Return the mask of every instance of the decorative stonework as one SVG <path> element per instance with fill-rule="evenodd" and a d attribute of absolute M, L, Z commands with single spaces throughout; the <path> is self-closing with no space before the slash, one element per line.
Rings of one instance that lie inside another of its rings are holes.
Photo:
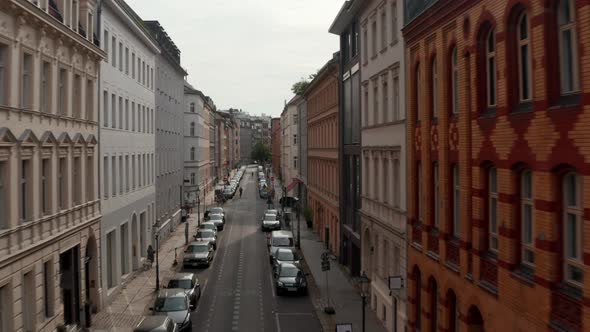
<path fill-rule="evenodd" d="M 589 133 L 588 129 L 588 125 L 590 122 L 590 106 L 585 106 L 583 113 L 582 111 L 578 117 L 578 120 L 574 126 L 573 130 L 568 133 L 568 137 L 572 139 L 573 141 L 578 143 L 577 146 L 579 152 L 584 158 L 584 163 L 590 163 L 590 142 L 586 141 Z"/>
<path fill-rule="evenodd" d="M 456 122 L 452 122 L 450 125 L 449 130 L 449 144 L 450 150 L 455 151 L 457 151 L 459 147 L 459 133 Z"/>
<path fill-rule="evenodd" d="M 491 140 L 493 143 L 496 152 L 500 158 L 504 160 L 507 159 L 512 147 L 518 136 L 507 120 L 505 116 L 502 116 L 497 119 L 496 125 L 491 136 Z"/>
<path fill-rule="evenodd" d="M 431 133 L 430 131 L 431 139 L 431 150 L 433 151 L 437 151 L 438 149 L 438 141 L 439 139 L 438 134 L 438 130 L 437 126 L 431 126 Z"/>
<path fill-rule="evenodd" d="M 555 127 L 551 119 L 547 116 L 545 112 L 535 112 L 535 116 L 532 121 L 527 131 L 524 136 L 536 158 L 539 161 L 547 161 L 554 146 L 559 138 L 559 134 L 555 129 Z M 551 130 L 547 130 L 547 128 L 551 128 Z"/>

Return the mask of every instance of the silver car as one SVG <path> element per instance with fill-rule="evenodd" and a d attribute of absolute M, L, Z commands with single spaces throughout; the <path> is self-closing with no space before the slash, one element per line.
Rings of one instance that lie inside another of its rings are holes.
<path fill-rule="evenodd" d="M 286 263 L 299 264 L 302 259 L 302 257 L 298 254 L 296 250 L 291 248 L 279 248 L 276 252 L 276 253 L 274 257 L 273 267 L 273 271 L 276 271 L 278 267 L 281 263 Z"/>
<path fill-rule="evenodd" d="M 217 227 L 214 222 L 209 221 L 205 221 L 207 222 L 201 222 L 201 223 L 198 227 L 198 229 L 208 229 L 214 231 L 217 236 Z"/>
<path fill-rule="evenodd" d="M 204 265 L 208 267 L 213 259 L 214 253 L 213 245 L 207 241 L 200 241 L 198 242 L 191 242 L 187 247 L 184 253 L 183 263 L 184 267 L 196 267 Z"/>
<path fill-rule="evenodd" d="M 151 309 L 154 315 L 164 315 L 170 317 L 178 326 L 180 331 L 192 331 L 192 326 L 190 318 L 190 311 L 195 308 L 190 303 L 189 299 L 184 290 L 175 288 L 176 289 L 161 289 L 158 293 L 155 300 L 154 305 Z"/>
<path fill-rule="evenodd" d="M 269 263 L 273 264 L 274 256 L 279 248 L 294 248 L 294 241 L 292 232 L 286 231 L 280 230 L 282 231 L 272 231 L 271 236 L 268 243 L 269 251 Z"/>
<path fill-rule="evenodd" d="M 196 307 L 197 302 L 201 295 L 201 290 L 198 278 L 197 278 L 196 274 L 190 273 L 176 273 L 173 277 L 169 279 L 168 283 L 167 288 L 177 288 L 185 290 L 185 293 L 189 298 L 191 304 Z"/>
<path fill-rule="evenodd" d="M 262 230 L 264 231 L 275 230 L 279 230 L 280 228 L 280 222 L 278 219 L 277 215 L 273 214 L 265 214 L 263 218 L 262 219 Z"/>
<path fill-rule="evenodd" d="M 216 249 L 216 239 L 217 237 L 215 233 L 211 230 L 203 229 L 199 229 L 195 235 L 194 237 L 196 241 L 205 241 L 210 243 L 213 247 L 213 249 Z"/>
<path fill-rule="evenodd" d="M 133 332 L 178 332 L 178 327 L 174 321 L 170 318 L 166 316 L 147 316 L 143 317 L 139 324 L 134 328 Z"/>
<path fill-rule="evenodd" d="M 213 222 L 217 226 L 218 230 L 223 230 L 224 226 L 224 217 L 220 214 L 209 214 L 209 221 Z"/>

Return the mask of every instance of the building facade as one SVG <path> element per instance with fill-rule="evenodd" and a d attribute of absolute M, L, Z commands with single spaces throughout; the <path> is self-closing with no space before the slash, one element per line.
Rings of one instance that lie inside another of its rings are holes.
<path fill-rule="evenodd" d="M 409 229 L 408 272 L 409 326 L 414 330 L 486 331 L 533 330 L 581 331 L 590 329 L 590 311 L 587 304 L 589 289 L 589 201 L 586 197 L 590 183 L 588 153 L 588 100 L 580 97 L 588 90 L 590 78 L 584 69 L 590 45 L 590 4 L 583 1 L 426 1 L 423 7 L 407 7 L 404 33 L 406 44 L 408 104 L 408 224 Z"/>
<path fill-rule="evenodd" d="M 206 96 L 206 101 L 204 105 L 204 109 L 206 116 L 206 123 L 208 132 L 209 144 L 209 163 L 205 166 L 206 172 L 210 176 L 206 181 L 205 191 L 203 194 L 205 198 L 208 191 L 214 190 L 217 178 L 216 167 L 215 151 L 216 143 L 216 135 L 215 130 L 216 126 L 215 121 L 215 115 L 216 107 L 212 99 Z"/>
<path fill-rule="evenodd" d="M 281 116 L 281 124 L 282 136 L 281 140 L 282 146 L 282 168 L 281 166 L 283 183 L 289 191 L 285 194 L 288 196 L 299 197 L 297 182 L 300 163 L 299 158 L 298 123 L 298 105 L 303 102 L 303 98 L 297 95 L 292 98 L 285 106 Z"/>
<path fill-rule="evenodd" d="M 84 301 L 90 305 L 86 309 L 99 310 L 101 306 L 100 259 L 99 242 L 101 238 L 100 223 L 101 217 L 98 184 L 98 135 L 99 121 L 97 92 L 100 62 L 106 54 L 98 47 L 99 41 L 95 34 L 97 10 L 95 1 L 41 1 L 9 0 L 0 2 L 0 88 L 0 331 L 53 331 L 60 325 L 81 327 L 84 323 Z"/>
<path fill-rule="evenodd" d="M 271 123 L 271 147 L 272 163 L 273 171 L 277 176 L 282 174 L 282 165 L 281 156 L 282 152 L 281 147 L 282 145 L 281 140 L 282 136 L 281 123 L 281 118 L 272 118 Z"/>
<path fill-rule="evenodd" d="M 371 280 L 371 307 L 388 331 L 402 331 L 406 324 L 406 302 L 405 289 L 390 291 L 388 284 L 389 276 L 406 276 L 406 177 L 405 173 L 406 139 L 404 92 L 404 50 L 403 39 L 400 31 L 403 21 L 402 1 L 366 1 L 366 6 L 360 11 L 361 49 L 361 106 L 362 186 L 361 223 L 362 245 L 362 269 Z"/>
<path fill-rule="evenodd" d="M 106 304 L 118 293 L 121 287 L 142 265 L 142 261 L 147 255 L 147 247 L 150 242 L 151 226 L 154 222 L 155 194 L 155 182 L 153 165 L 155 158 L 154 112 L 155 102 L 153 69 L 156 55 L 160 52 L 151 36 L 146 32 L 143 22 L 124 1 L 116 0 L 103 1 L 101 20 L 103 48 L 107 56 L 100 65 L 101 93 L 100 161 L 102 202 L 101 244 L 103 297 Z"/>
<path fill-rule="evenodd" d="M 156 177 L 156 208 L 155 223 L 153 227 L 153 236 L 162 239 L 166 238 L 171 230 L 180 222 L 181 191 L 183 182 L 183 160 L 184 106 L 184 79 L 187 73 L 181 66 L 180 57 L 180 52 L 158 21 L 143 21 L 156 42 L 161 52 L 156 57 L 154 72 L 156 100 L 155 123 L 155 144 L 157 160 L 155 167 Z"/>
<path fill-rule="evenodd" d="M 340 216 L 339 201 L 340 173 L 338 147 L 339 132 L 338 119 L 338 104 L 339 100 L 338 83 L 338 56 L 335 56 L 321 69 L 305 91 L 304 96 L 307 101 L 307 125 L 308 137 L 307 152 L 308 174 L 307 178 L 308 200 L 307 204 L 312 213 L 313 229 L 317 232 L 327 248 L 336 256 L 340 257 Z"/>
<path fill-rule="evenodd" d="M 216 175 L 218 180 L 222 180 L 229 175 L 229 133 L 228 126 L 230 125 L 227 120 L 227 114 L 221 111 L 215 111 L 215 127 L 216 135 L 215 133 L 216 140 L 215 151 Z"/>
<path fill-rule="evenodd" d="M 303 98 L 301 102 L 298 105 L 297 114 L 298 112 L 298 124 L 297 122 L 299 136 L 298 139 L 299 169 L 299 178 L 300 182 L 298 184 L 299 200 L 302 209 L 307 208 L 308 187 L 307 189 L 308 179 L 308 126 L 307 128 L 308 120 L 308 103 L 306 98 Z"/>
<path fill-rule="evenodd" d="M 360 276 L 361 264 L 360 211 L 361 207 L 361 134 L 360 75 L 359 12 L 363 5 L 363 0 L 350 0 L 345 1 L 328 31 L 340 36 L 339 91 L 339 147 L 340 191 L 339 195 L 341 248 L 340 249 L 340 263 L 344 265 L 352 276 Z"/>

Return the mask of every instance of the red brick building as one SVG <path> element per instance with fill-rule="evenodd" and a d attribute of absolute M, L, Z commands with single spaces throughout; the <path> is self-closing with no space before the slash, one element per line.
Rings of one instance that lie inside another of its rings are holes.
<path fill-rule="evenodd" d="M 418 2 L 406 9 L 404 34 L 406 42 L 408 154 L 408 278 L 409 326 L 411 330 L 448 331 L 573 331 L 590 330 L 590 98 L 590 74 L 583 68 L 590 68 L 590 1 L 558 0 L 440 0 Z"/>
<path fill-rule="evenodd" d="M 305 91 L 304 96 L 308 102 L 307 110 L 308 144 L 307 148 L 308 162 L 308 179 L 307 183 L 308 191 L 308 206 L 312 210 L 313 220 L 313 227 L 318 233 L 324 243 L 335 255 L 339 256 L 340 246 L 339 194 L 338 131 L 338 58 L 336 56 L 321 69 Z"/>
<path fill-rule="evenodd" d="M 275 174 L 282 174 L 281 171 L 281 136 L 282 134 L 280 126 L 280 118 L 271 118 L 271 143 L 272 165 Z"/>

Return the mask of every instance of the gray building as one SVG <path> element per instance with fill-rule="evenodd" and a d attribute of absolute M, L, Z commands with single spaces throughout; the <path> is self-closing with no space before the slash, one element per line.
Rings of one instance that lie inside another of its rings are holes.
<path fill-rule="evenodd" d="M 161 52 L 156 58 L 155 80 L 156 94 L 156 130 L 155 134 L 156 156 L 156 223 L 154 227 L 155 235 L 159 235 L 160 239 L 166 238 L 171 230 L 180 222 L 180 214 L 181 188 L 183 181 L 183 143 L 184 77 L 188 74 L 180 65 L 180 51 L 172 41 L 158 21 L 145 21 L 146 25 L 157 42 Z"/>
<path fill-rule="evenodd" d="M 308 164 L 307 151 L 308 147 L 307 140 L 307 132 L 308 128 L 307 123 L 307 99 L 303 98 L 298 105 L 298 109 L 299 145 L 299 157 L 300 161 L 299 170 L 299 178 L 301 182 L 298 184 L 299 188 L 299 196 L 302 207 L 303 208 L 307 207 L 307 180 Z"/>

